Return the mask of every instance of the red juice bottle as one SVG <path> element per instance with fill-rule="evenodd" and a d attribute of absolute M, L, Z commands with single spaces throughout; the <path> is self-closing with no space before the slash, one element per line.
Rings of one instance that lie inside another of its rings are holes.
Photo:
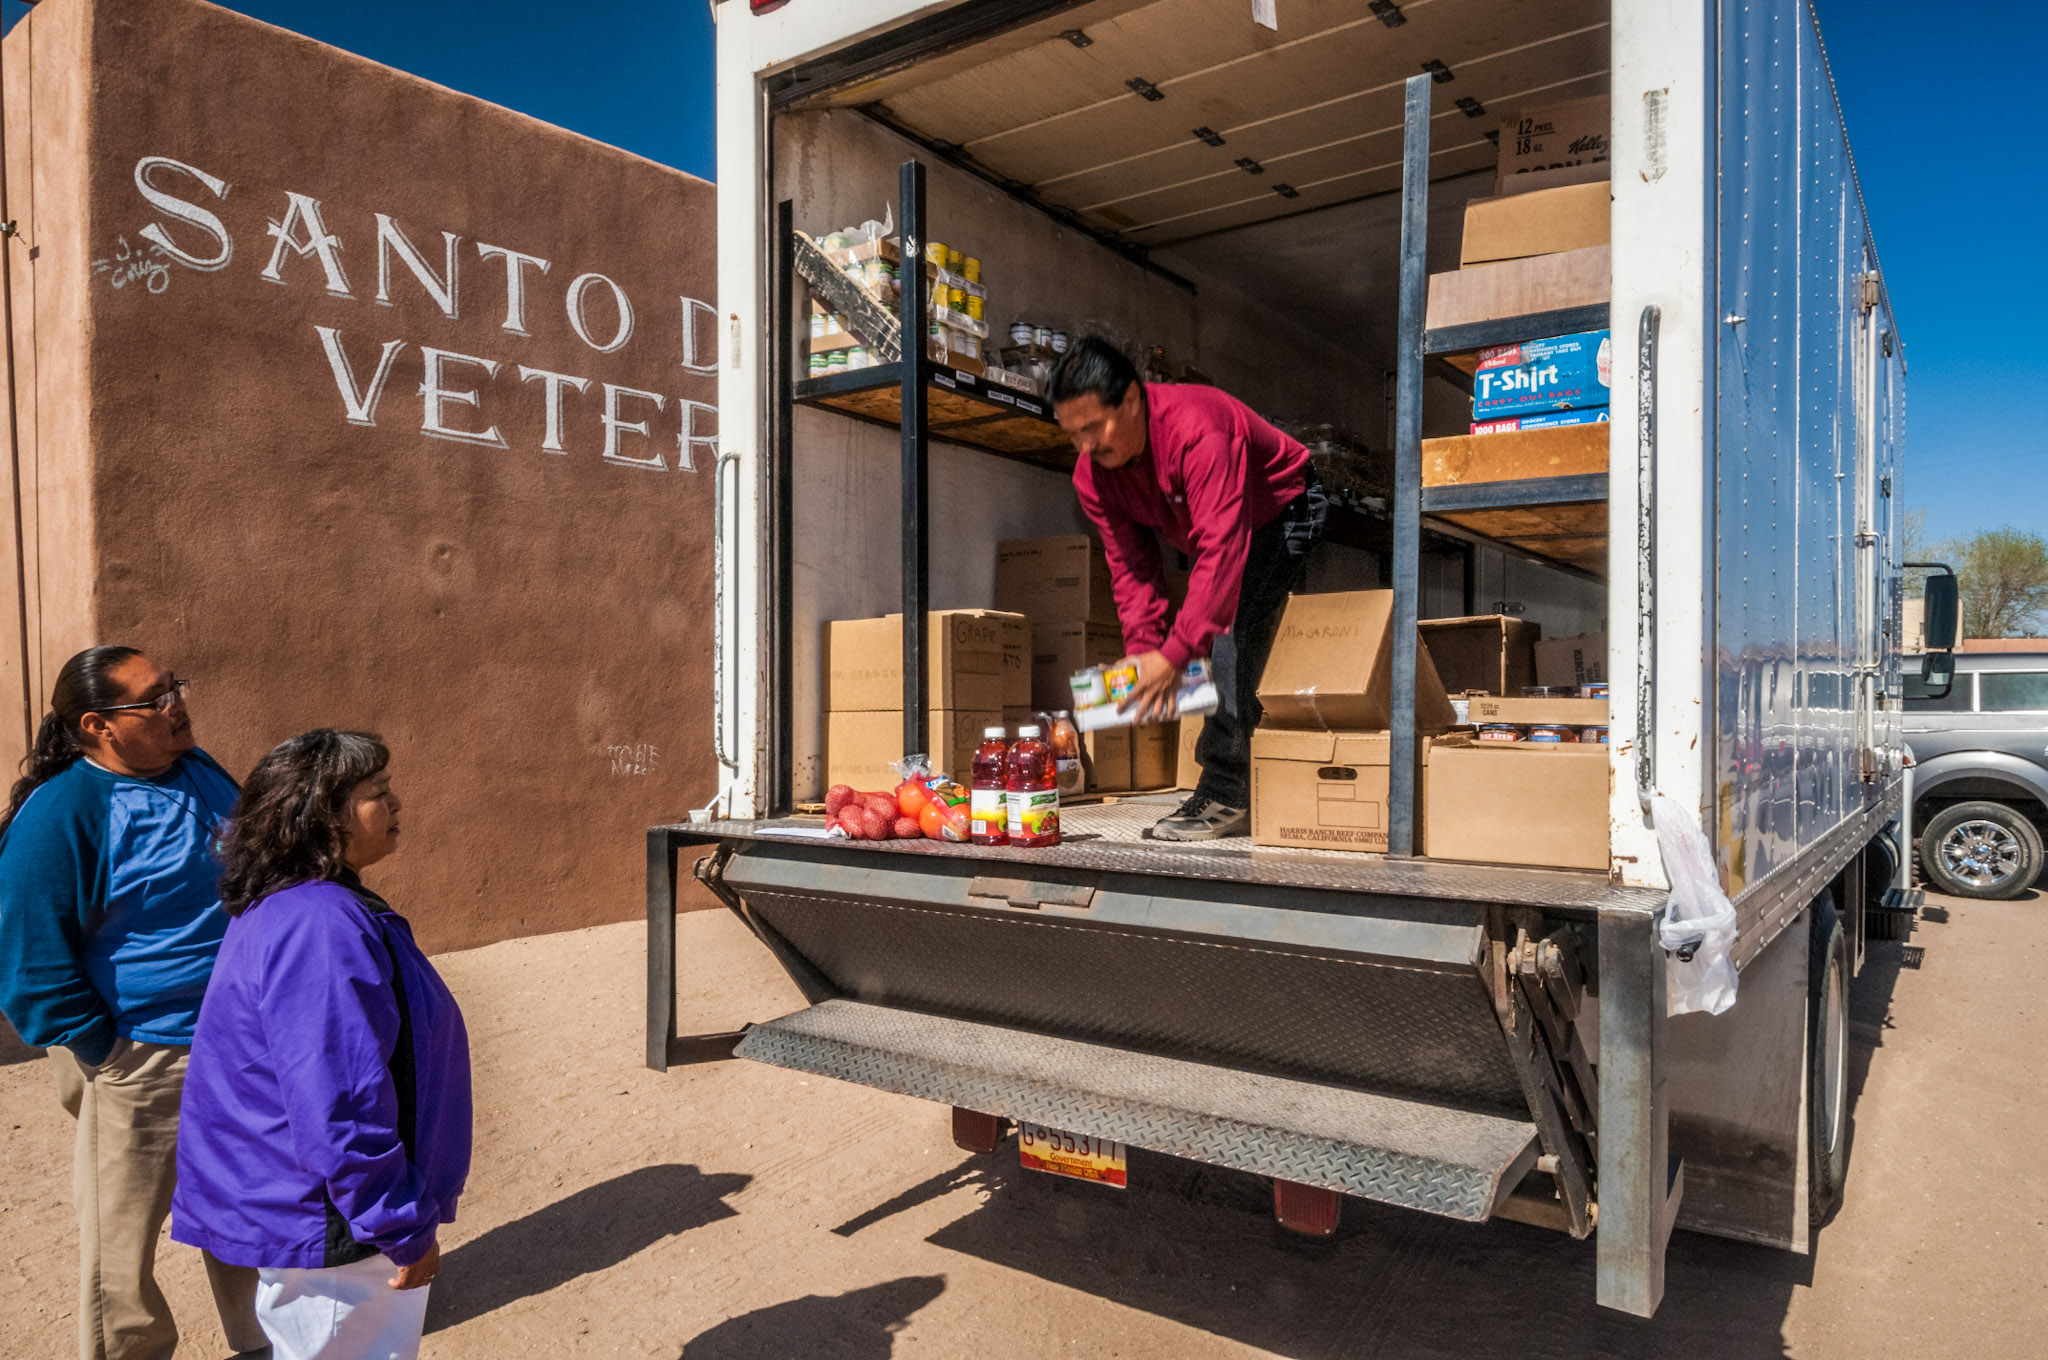
<path fill-rule="evenodd" d="M 1019 739 L 1011 749 L 1007 766 L 1006 793 L 1009 844 L 1016 847 L 1041 848 L 1059 845 L 1059 798 L 1055 757 L 1052 747 L 1041 738 L 1041 728 L 1035 724 L 1019 727 Z"/>
<path fill-rule="evenodd" d="M 985 728 L 984 740 L 972 758 L 970 799 L 971 843 L 979 845 L 1002 846 L 1008 843 L 1007 784 L 1007 762 L 1010 749 L 1003 726 Z"/>

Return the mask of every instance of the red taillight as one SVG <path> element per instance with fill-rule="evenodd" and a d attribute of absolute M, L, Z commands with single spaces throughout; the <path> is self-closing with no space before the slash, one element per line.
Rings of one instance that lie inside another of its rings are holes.
<path fill-rule="evenodd" d="M 759 15 L 769 13 L 783 7 L 789 0 L 750 0 L 750 7 L 753 14 Z"/>

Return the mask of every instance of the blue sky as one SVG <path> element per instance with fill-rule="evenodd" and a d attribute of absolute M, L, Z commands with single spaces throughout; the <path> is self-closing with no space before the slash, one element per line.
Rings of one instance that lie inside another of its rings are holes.
<path fill-rule="evenodd" d="M 2048 284 L 2048 181 L 2022 150 L 2044 84 L 2039 61 L 2048 48 L 2048 4 L 2025 0 L 1931 7 L 1922 0 L 1816 0 L 1909 361 L 1905 503 L 1926 511 L 1930 536 L 1940 540 L 2004 523 L 2048 532 L 2048 436 L 2033 407 L 2028 358 Z M 497 0 L 229 0 L 229 7 L 706 177 L 714 172 L 709 0 L 611 0 L 585 5 Z M 8 23 L 24 11 L 20 0 L 0 0 Z"/>

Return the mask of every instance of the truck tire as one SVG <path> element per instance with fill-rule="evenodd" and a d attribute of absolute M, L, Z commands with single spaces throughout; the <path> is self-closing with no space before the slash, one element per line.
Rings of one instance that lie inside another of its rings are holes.
<path fill-rule="evenodd" d="M 1921 869 L 1927 880 L 1941 892 L 1969 899 L 2012 899 L 2031 887 L 2043 864 L 2043 841 L 2029 818 L 2005 804 L 1988 801 L 1972 801 L 1949 806 L 1929 819 L 1920 839 Z"/>
<path fill-rule="evenodd" d="M 1848 1141 L 1848 1006 L 1849 964 L 1847 939 L 1830 897 L 1824 895 L 1814 903 L 1810 951 L 1808 1090 L 1809 1220 L 1816 1228 L 1832 1217 L 1842 1202 L 1847 1169 Z"/>

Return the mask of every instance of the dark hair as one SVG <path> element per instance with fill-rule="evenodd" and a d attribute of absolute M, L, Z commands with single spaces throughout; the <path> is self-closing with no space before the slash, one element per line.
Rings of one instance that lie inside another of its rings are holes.
<path fill-rule="evenodd" d="M 1084 395 L 1094 394 L 1105 406 L 1117 406 L 1123 402 L 1131 386 L 1139 381 L 1138 370 L 1129 357 L 1105 338 L 1090 335 L 1075 341 L 1054 367 L 1048 379 L 1048 398 L 1054 405 Z"/>
<path fill-rule="evenodd" d="M 322 728 L 286 740 L 263 757 L 249 776 L 222 845 L 221 902 L 230 915 L 238 915 L 262 897 L 299 883 L 339 879 L 346 868 L 343 857 L 348 797 L 356 786 L 387 768 L 390 753 L 376 734 Z"/>
<path fill-rule="evenodd" d="M 70 767 L 85 754 L 78 740 L 79 723 L 86 713 L 122 702 L 125 697 L 110 674 L 120 663 L 142 654 L 138 649 L 120 645 L 100 645 L 85 650 L 68 659 L 58 673 L 51 692 L 50 708 L 41 721 L 32 747 L 21 763 L 22 776 L 13 784 L 4 816 L 0 816 L 0 833 L 4 831 L 36 788 Z"/>

